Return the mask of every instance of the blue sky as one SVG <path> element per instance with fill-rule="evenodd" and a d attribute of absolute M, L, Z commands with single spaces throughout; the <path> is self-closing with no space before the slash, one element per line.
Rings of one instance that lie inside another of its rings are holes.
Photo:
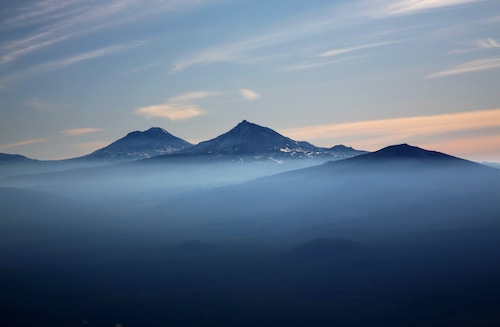
<path fill-rule="evenodd" d="M 193 143 L 212 138 L 230 129 L 243 119 L 272 128 L 289 137 L 322 146 L 341 144 L 371 151 L 392 144 L 407 143 L 479 161 L 500 161 L 500 0 L 348 0 L 341 1 L 181 0 L 109 0 L 42 0 L 37 1 L 8 1 L 2 4 L 0 13 L 0 152 L 19 153 L 36 159 L 62 159 L 87 154 L 133 131 L 158 126 Z"/>

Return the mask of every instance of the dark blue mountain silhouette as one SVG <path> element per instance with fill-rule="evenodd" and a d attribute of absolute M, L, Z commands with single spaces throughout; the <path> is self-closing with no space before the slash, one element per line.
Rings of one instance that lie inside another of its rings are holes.
<path fill-rule="evenodd" d="M 375 225 L 380 226 L 394 225 L 401 229 L 419 226 L 469 226 L 477 224 L 499 224 L 500 172 L 496 169 L 441 153 L 404 144 L 389 147 L 370 153 L 343 160 L 328 162 L 322 165 L 287 172 L 254 180 L 240 185 L 230 186 L 208 192 L 201 191 L 190 197 L 197 199 L 188 207 L 176 208 L 185 201 L 176 199 L 176 203 L 169 203 L 167 207 L 171 210 L 177 209 L 183 211 L 187 217 L 208 216 L 223 222 L 228 230 L 237 229 L 241 221 L 250 220 L 253 230 L 246 226 L 244 231 L 237 231 L 253 237 L 264 237 L 261 231 L 300 234 L 317 236 L 343 228 Z M 234 216 L 243 217 L 234 222 Z M 224 231 L 222 223 L 217 227 Z"/>
<path fill-rule="evenodd" d="M 78 159 L 102 159 L 106 160 L 115 159 L 120 159 L 125 160 L 149 158 L 165 154 L 169 154 L 192 147 L 192 144 L 169 133 L 164 129 L 157 127 L 153 127 L 144 132 L 138 131 L 131 132 L 124 137 L 103 148 Z"/>
<path fill-rule="evenodd" d="M 22 155 L 16 154 L 12 154 L 0 153 L 0 165 L 5 164 L 14 164 L 31 162 L 35 162 L 38 160 L 31 159 Z"/>
<path fill-rule="evenodd" d="M 331 148 L 325 148 L 317 147 L 307 142 L 294 140 L 284 136 L 269 128 L 265 127 L 244 120 L 229 131 L 213 139 L 202 142 L 185 152 L 195 155 L 214 155 L 225 156 L 229 155 L 248 156 L 258 159 L 311 158 L 318 158 L 327 157 L 337 159 L 342 159 L 365 153 L 365 151 L 359 151 L 342 145 L 338 145 Z"/>

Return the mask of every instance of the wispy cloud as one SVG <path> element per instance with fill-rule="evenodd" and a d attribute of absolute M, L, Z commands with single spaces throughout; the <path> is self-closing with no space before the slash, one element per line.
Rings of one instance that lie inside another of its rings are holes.
<path fill-rule="evenodd" d="M 132 42 L 129 42 L 106 47 L 95 50 L 56 60 L 40 64 L 32 67 L 4 77 L 0 79 L 0 85 L 5 85 L 12 80 L 16 80 L 41 74 L 64 68 L 77 63 L 102 57 L 118 53 L 130 49 L 142 46 L 147 43 L 144 41 L 136 41 Z"/>
<path fill-rule="evenodd" d="M 260 98 L 260 95 L 256 92 L 252 90 L 248 89 L 240 89 L 239 93 L 244 99 L 248 101 L 252 101 L 256 100 Z"/>
<path fill-rule="evenodd" d="M 217 1 L 213 0 L 159 0 L 155 1 L 131 0 L 112 0 L 104 2 L 95 0 L 42 0 L 26 6 L 20 6 L 11 18 L 7 19 L 0 23 L 0 32 L 7 36 L 6 32 L 17 36 L 10 40 L 6 40 L 0 44 L 0 64 L 16 60 L 25 55 L 62 41 L 82 35 L 100 31 L 104 29 L 129 23 L 150 16 L 182 11 Z"/>
<path fill-rule="evenodd" d="M 493 38 L 488 38 L 484 39 L 478 39 L 468 44 L 468 47 L 464 49 L 455 50 L 448 53 L 449 54 L 458 54 L 472 52 L 483 50 L 496 49 L 500 48 L 500 41 L 497 40 Z"/>
<path fill-rule="evenodd" d="M 220 92 L 210 92 L 200 91 L 198 92 L 192 92 L 179 95 L 168 99 L 166 103 L 143 107 L 140 108 L 135 111 L 136 114 L 141 115 L 147 118 L 165 118 L 172 121 L 183 120 L 191 118 L 205 114 L 205 110 L 198 105 L 189 103 L 187 102 L 221 94 Z"/>
<path fill-rule="evenodd" d="M 101 131 L 104 129 L 100 128 L 75 128 L 73 129 L 67 129 L 59 131 L 59 133 L 65 136 L 73 136 L 78 135 L 89 134 Z"/>
<path fill-rule="evenodd" d="M 500 68 L 500 57 L 494 57 L 490 58 L 482 59 L 461 64 L 453 67 L 449 69 L 430 74 L 424 77 L 426 79 L 430 79 L 450 76 L 454 75 L 470 73 L 474 72 L 487 70 L 496 69 Z"/>
<path fill-rule="evenodd" d="M 5 145 L 0 145 L 0 150 L 6 150 L 26 145 L 44 142 L 50 141 L 52 139 L 50 138 L 40 138 L 36 139 L 31 139 L 18 142 Z"/>
<path fill-rule="evenodd" d="M 481 39 L 476 41 L 477 46 L 483 49 L 489 49 L 496 48 L 500 48 L 500 42 L 497 40 L 492 38 L 488 38 L 486 39 Z"/>
<path fill-rule="evenodd" d="M 172 104 L 162 104 L 139 108 L 136 112 L 138 114 L 144 116 L 148 118 L 166 118 L 172 121 L 183 120 L 194 117 L 202 115 L 205 113 L 200 107 L 196 105 Z"/>
<path fill-rule="evenodd" d="M 200 99 L 221 94 L 220 92 L 213 92 L 200 91 L 196 92 L 192 92 L 179 95 L 175 97 L 169 99 L 170 104 L 171 103 L 183 103 L 198 99 Z"/>
<path fill-rule="evenodd" d="M 330 57 L 348 53 L 355 51 L 377 47 L 394 43 L 396 42 L 380 42 L 378 43 L 364 44 L 355 46 L 342 48 L 338 48 L 326 51 L 320 54 L 319 57 Z"/>
<path fill-rule="evenodd" d="M 326 48 L 336 39 L 344 40 L 346 36 L 345 30 L 370 22 L 371 18 L 366 15 L 359 5 L 365 3 L 361 1 L 351 5 L 337 4 L 325 7 L 320 10 L 303 15 L 292 22 L 277 23 L 272 27 L 266 30 L 241 39 L 237 39 L 197 51 L 182 57 L 173 63 L 171 73 L 178 73 L 194 66 L 226 62 L 233 63 L 254 64 L 258 61 L 265 61 L 269 60 L 281 66 L 284 60 L 296 59 L 302 57 L 315 57 L 317 48 Z M 388 44 L 395 42 L 376 42 L 387 38 L 389 34 L 397 33 L 399 31 L 369 31 L 365 30 L 355 37 L 361 44 L 321 52 L 320 57 L 327 57 Z M 311 37 L 322 35 L 326 35 L 323 39 L 324 44 L 316 44 L 313 50 L 309 47 L 301 48 L 296 46 Z M 285 50 L 289 45 L 293 46 L 293 52 Z M 338 30 L 339 34 L 333 34 Z"/>
<path fill-rule="evenodd" d="M 12 50 L 8 51 L 4 50 L 2 55 L 0 55 L 0 64 L 2 64 L 16 60 L 19 57 L 31 52 L 34 52 L 48 46 L 63 40 L 67 38 L 64 36 L 62 37 L 56 38 L 49 40 L 36 43 L 29 44 L 29 42 L 24 46 L 18 42 L 10 43 Z"/>
<path fill-rule="evenodd" d="M 315 58 L 311 60 L 306 61 L 290 65 L 284 68 L 285 71 L 294 71 L 314 68 L 341 63 L 342 62 L 348 61 L 365 58 L 369 57 L 371 55 L 359 55 L 346 57 L 331 60 L 326 60 Z"/>
<path fill-rule="evenodd" d="M 23 146 L 33 144 L 52 141 L 55 140 L 60 139 L 63 137 L 74 136 L 88 134 L 98 132 L 104 130 L 101 128 L 76 128 L 74 129 L 67 129 L 59 131 L 59 135 L 55 135 L 51 137 L 47 137 L 32 139 L 25 140 L 9 144 L 4 145 L 0 145 L 0 151 L 6 150 Z"/>
<path fill-rule="evenodd" d="M 283 134 L 298 140 L 319 141 L 325 143 L 335 144 L 342 143 L 369 150 L 374 150 L 392 144 L 408 142 L 428 143 L 440 139 L 443 135 L 458 134 L 468 131 L 500 129 L 500 108 L 492 110 L 474 111 L 460 113 L 412 117 L 367 121 L 349 123 L 320 125 L 300 128 L 281 130 Z M 498 132 L 493 134 L 498 136 Z"/>
<path fill-rule="evenodd" d="M 26 103 L 26 106 L 37 111 L 45 113 L 56 112 L 67 106 L 63 105 L 55 104 L 40 100 L 40 99 L 36 98 Z"/>
<path fill-rule="evenodd" d="M 458 156 L 473 160 L 484 161 L 500 161 L 500 135 L 487 135 L 485 136 L 477 136 L 459 137 L 451 139 L 437 140 L 426 140 L 421 142 L 420 146 L 449 153 Z"/>
<path fill-rule="evenodd" d="M 369 49 L 391 44 L 397 43 L 400 41 L 388 41 L 386 42 L 370 43 L 347 47 L 337 48 L 322 52 L 315 56 L 307 60 L 289 65 L 284 68 L 285 71 L 294 71 L 315 68 L 329 65 L 336 64 L 343 62 L 348 61 L 366 58 L 373 54 L 367 53 L 363 53 L 353 54 L 346 56 L 348 54 L 354 52 L 362 52 L 361 50 Z"/>
<path fill-rule="evenodd" d="M 346 6 L 340 7 L 336 6 L 314 13 L 307 17 L 303 17 L 299 20 L 282 24 L 278 24 L 274 27 L 258 34 L 202 50 L 190 55 L 178 59 L 173 65 L 171 72 L 176 73 L 196 65 L 203 65 L 221 62 L 244 62 L 253 61 L 247 57 L 260 57 L 259 50 L 275 48 L 274 56 L 281 57 L 275 54 L 282 45 L 307 38 L 311 36 L 348 26 L 352 24 L 357 13 L 353 12 L 353 8 Z M 269 54 L 262 57 L 269 58 Z"/>
<path fill-rule="evenodd" d="M 62 68 L 79 62 L 97 58 L 117 53 L 125 50 L 142 46 L 148 42 L 142 41 L 135 41 L 123 44 L 119 44 L 83 53 L 70 57 L 59 60 L 54 61 L 37 66 L 37 70 L 42 71 L 49 71 Z"/>
<path fill-rule="evenodd" d="M 402 0 L 396 2 L 392 1 L 388 2 L 384 7 L 378 9 L 374 14 L 377 16 L 402 15 L 409 14 L 413 14 L 431 10 L 460 5 L 484 1 L 482 0 Z"/>

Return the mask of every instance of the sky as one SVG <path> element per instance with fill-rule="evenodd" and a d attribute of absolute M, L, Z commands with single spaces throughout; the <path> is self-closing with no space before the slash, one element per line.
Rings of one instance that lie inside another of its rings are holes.
<path fill-rule="evenodd" d="M 87 154 L 105 146 L 133 131 L 160 126 L 174 135 L 194 143 L 213 138 L 227 131 L 244 119 L 273 129 L 289 138 L 327 147 L 342 144 L 359 149 L 373 151 L 389 145 L 405 143 L 477 161 L 500 161 L 500 1 L 494 0 L 176 0 L 37 0 L 13 1 L 1 0 L 0 13 L 0 153 L 15 153 L 42 160 L 71 158 Z"/>

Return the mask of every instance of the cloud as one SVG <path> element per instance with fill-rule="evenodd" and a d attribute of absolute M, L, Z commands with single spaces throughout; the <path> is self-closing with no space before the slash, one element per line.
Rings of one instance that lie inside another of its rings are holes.
<path fill-rule="evenodd" d="M 62 137 L 80 135 L 98 132 L 104 130 L 100 128 L 77 128 L 75 129 L 68 129 L 59 131 L 60 136 L 48 137 L 33 139 L 26 140 L 18 142 L 5 145 L 0 145 L 0 151 L 1 151 L 22 146 L 27 145 L 51 141 L 55 139 L 59 139 Z"/>
<path fill-rule="evenodd" d="M 446 138 L 453 139 L 452 134 L 458 135 L 472 131 L 482 131 L 500 130 L 500 109 L 437 115 L 388 119 L 337 124 L 331 124 L 281 130 L 281 133 L 295 139 L 302 140 L 341 143 L 368 150 L 375 150 L 391 144 L 404 143 L 412 143 L 429 144 Z M 498 139 L 498 133 L 494 133 L 490 136 Z"/>
<path fill-rule="evenodd" d="M 0 150 L 5 150 L 18 147 L 21 146 L 38 143 L 50 141 L 52 139 L 50 138 L 41 138 L 37 139 L 31 139 L 18 142 L 0 146 Z"/>
<path fill-rule="evenodd" d="M 319 55 L 321 57 L 329 57 L 347 53 L 364 49 L 372 48 L 394 43 L 395 42 L 381 42 L 379 43 L 365 44 L 351 47 L 334 49 L 324 52 Z"/>
<path fill-rule="evenodd" d="M 183 103 L 198 99 L 204 98 L 221 94 L 220 92 L 211 92 L 199 91 L 197 92 L 193 92 L 182 94 L 178 96 L 169 99 L 169 102 L 176 103 Z"/>
<path fill-rule="evenodd" d="M 434 73 L 428 75 L 423 78 L 430 79 L 444 77 L 461 74 L 469 73 L 486 70 L 496 69 L 500 68 L 500 57 L 495 57 L 491 58 L 488 58 L 469 62 L 457 65 L 447 70 L 441 71 Z"/>
<path fill-rule="evenodd" d="M 292 65 L 290 65 L 284 68 L 285 71 L 295 71 L 299 70 L 315 68 L 339 63 L 354 60 L 370 57 L 370 55 L 362 55 L 346 57 L 340 59 L 326 60 L 317 60 L 317 59 L 304 62 Z"/>
<path fill-rule="evenodd" d="M 472 52 L 483 50 L 495 49 L 500 48 L 500 41 L 497 40 L 492 38 L 488 38 L 484 39 L 479 39 L 475 40 L 469 48 L 451 51 L 452 52 L 448 52 L 448 54 L 458 54 Z"/>
<path fill-rule="evenodd" d="M 269 55 L 261 56 L 258 51 L 269 48 L 282 49 L 282 45 L 294 41 L 306 39 L 308 37 L 336 29 L 345 28 L 344 24 L 352 24 L 352 18 L 357 15 L 350 6 L 346 6 L 332 6 L 304 17 L 300 20 L 278 25 L 273 29 L 242 39 L 230 42 L 199 51 L 193 54 L 185 56 L 177 60 L 173 65 L 170 73 L 177 73 L 196 65 L 203 65 L 221 62 L 254 62 L 253 58 L 260 57 L 269 58 Z"/>
<path fill-rule="evenodd" d="M 448 7 L 469 4 L 469 3 L 480 2 L 484 0 L 405 0 L 401 1 L 401 0 L 395 3 L 391 3 L 380 9 L 376 12 L 376 16 L 402 15 L 419 13 L 421 12 Z"/>
<path fill-rule="evenodd" d="M 361 50 L 373 48 L 396 43 L 400 41 L 386 41 L 388 42 L 369 43 L 350 47 L 338 48 L 325 51 L 321 53 L 314 58 L 310 60 L 304 61 L 300 63 L 290 65 L 284 68 L 285 71 L 294 71 L 315 68 L 335 64 L 346 61 L 359 59 L 366 58 L 370 56 L 370 54 L 362 54 L 347 56 L 341 56 L 341 55 Z M 331 57 L 336 57 L 332 61 Z"/>
<path fill-rule="evenodd" d="M 205 111 L 198 105 L 187 103 L 192 101 L 221 94 L 220 92 L 212 92 L 200 91 L 194 92 L 186 93 L 170 98 L 166 103 L 138 108 L 135 113 L 143 116 L 147 118 L 166 118 L 172 121 L 183 120 L 191 118 L 205 114 Z"/>
<path fill-rule="evenodd" d="M 32 100 L 26 103 L 26 106 L 37 111 L 45 113 L 55 112 L 65 107 L 66 106 L 55 104 L 49 103 L 35 98 L 35 99 Z"/>
<path fill-rule="evenodd" d="M 142 46 L 147 43 L 143 41 L 132 41 L 134 42 L 129 42 L 106 47 L 72 56 L 37 65 L 19 72 L 6 76 L 0 79 L 0 84 L 3 85 L 13 80 L 20 79 L 64 68 L 71 65 L 84 61 L 95 59 L 101 57 L 110 55 L 130 49 Z"/>
<path fill-rule="evenodd" d="M 138 47 L 143 45 L 147 42 L 141 41 L 130 42 L 111 46 L 83 53 L 73 56 L 50 62 L 36 66 L 30 71 L 35 72 L 45 72 L 63 68 L 67 66 L 88 60 L 95 59 L 100 57 L 109 55 L 113 54 L 129 49 Z"/>
<path fill-rule="evenodd" d="M 0 56 L 0 64 L 2 64 L 16 60 L 19 57 L 31 52 L 35 52 L 35 51 L 43 48 L 63 40 L 67 37 L 60 37 L 55 39 L 39 42 L 40 43 L 29 44 L 23 47 L 23 46 L 16 47 L 13 43 L 11 47 L 15 49 L 6 52 Z"/>
<path fill-rule="evenodd" d="M 420 146 L 435 150 L 442 151 L 461 157 L 468 158 L 472 160 L 483 161 L 493 161 L 500 162 L 500 135 L 489 135 L 485 136 L 476 136 L 457 138 L 446 140 L 427 140 L 420 143 Z"/>
<path fill-rule="evenodd" d="M 59 131 L 59 133 L 65 136 L 71 136 L 87 134 L 98 132 L 104 130 L 101 128 L 77 128 L 73 129 L 68 129 Z"/>
<path fill-rule="evenodd" d="M 204 114 L 204 112 L 199 106 L 193 105 L 171 104 L 162 104 L 139 108 L 136 112 L 138 114 L 144 116 L 148 118 L 166 118 L 172 121 L 183 120 Z"/>
<path fill-rule="evenodd" d="M 477 46 L 480 48 L 485 49 L 500 48 L 500 43 L 499 41 L 492 38 L 489 38 L 485 39 L 480 39 L 476 41 Z"/>
<path fill-rule="evenodd" d="M 345 30 L 360 25 L 370 22 L 362 8 L 363 1 L 353 4 L 336 4 L 324 7 L 319 10 L 303 14 L 297 19 L 283 23 L 276 23 L 274 27 L 248 37 L 231 41 L 218 45 L 200 50 L 182 57 L 175 61 L 172 66 L 171 73 L 178 73 L 194 66 L 226 62 L 235 63 L 254 64 L 259 61 L 273 60 L 282 64 L 283 60 L 308 55 L 312 50 L 308 47 L 303 48 L 297 47 L 297 43 L 305 41 L 314 36 L 324 34 L 325 43 L 336 37 L 329 33 L 339 31 L 338 38 L 345 38 Z M 369 32 L 356 37 L 358 40 L 379 39 L 383 37 L 385 33 L 376 33 L 371 36 Z M 390 43 L 374 43 L 343 49 L 343 53 Z M 293 44 L 293 51 L 284 50 L 285 46 Z"/>
<path fill-rule="evenodd" d="M 254 91 L 249 89 L 240 89 L 240 94 L 244 99 L 248 101 L 252 101 L 256 100 L 260 98 L 260 95 Z"/>
<path fill-rule="evenodd" d="M 0 22 L 0 32 L 4 35 L 16 35 L 16 39 L 6 40 L 0 44 L 0 63 L 14 61 L 25 55 L 65 40 L 86 34 L 94 33 L 109 28 L 127 24 L 151 16 L 178 12 L 197 8 L 203 5 L 220 2 L 217 0 L 185 0 L 181 1 L 171 0 L 144 1 L 140 0 L 111 0 L 104 2 L 96 0 L 42 0 L 24 6 L 24 2 L 19 2 L 18 8 L 13 8 L 11 17 Z"/>

